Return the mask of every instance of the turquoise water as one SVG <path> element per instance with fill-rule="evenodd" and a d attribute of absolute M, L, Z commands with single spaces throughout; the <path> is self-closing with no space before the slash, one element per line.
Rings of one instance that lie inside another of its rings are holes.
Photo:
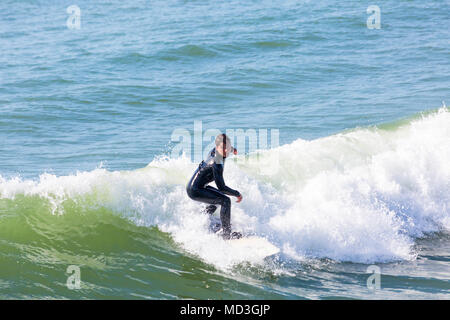
<path fill-rule="evenodd" d="M 448 108 L 450 80 L 449 43 L 450 1 L 338 1 L 53 1 L 4 1 L 0 5 L 0 298 L 264 298 L 296 299 L 357 298 L 371 299 L 420 298 L 450 299 L 450 216 L 450 114 Z M 278 162 L 278 174 L 262 174 L 265 165 L 245 148 L 249 161 L 228 161 L 224 180 L 244 195 L 244 202 L 232 205 L 232 225 L 246 233 L 265 237 L 282 250 L 278 255 L 263 260 L 235 250 L 207 231 L 207 218 L 199 213 L 202 207 L 188 199 L 183 188 L 198 163 L 191 157 L 173 157 L 172 133 L 179 128 L 194 133 L 194 120 L 202 120 L 202 129 L 258 129 L 279 130 L 279 147 L 266 151 L 259 159 Z M 381 269 L 381 290 L 372 291 L 367 288 L 367 268 L 373 264 Z M 81 289 L 69 290 L 66 285 L 68 265 L 81 267 Z M 381 12 L 381 29 L 367 28 L 368 6 L 379 5 Z M 67 28 L 68 6 L 76 5 L 81 9 L 80 29 Z"/>

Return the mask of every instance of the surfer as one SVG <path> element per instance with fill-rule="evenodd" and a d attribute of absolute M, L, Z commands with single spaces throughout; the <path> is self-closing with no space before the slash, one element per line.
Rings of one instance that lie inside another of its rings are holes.
<path fill-rule="evenodd" d="M 188 196 L 193 200 L 202 202 L 208 204 L 205 211 L 209 214 L 213 214 L 217 208 L 217 204 L 221 206 L 220 215 L 222 226 L 222 235 L 224 239 L 235 239 L 243 237 L 239 232 L 231 232 L 231 225 L 230 221 L 231 217 L 231 200 L 227 195 L 237 197 L 237 203 L 241 202 L 242 196 L 238 191 L 230 188 L 226 185 L 223 178 L 223 174 L 225 159 L 232 152 L 237 155 L 237 150 L 231 146 L 230 138 L 223 134 L 219 134 L 215 140 L 215 146 L 208 155 L 207 159 L 201 162 L 188 183 L 186 188 Z M 208 185 L 211 181 L 214 181 L 218 189 Z"/>

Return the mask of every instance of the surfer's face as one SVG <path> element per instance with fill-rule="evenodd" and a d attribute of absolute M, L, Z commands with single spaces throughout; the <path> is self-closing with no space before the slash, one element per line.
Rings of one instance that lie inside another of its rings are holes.
<path fill-rule="evenodd" d="M 226 149 L 223 143 L 220 144 L 220 145 L 216 147 L 216 149 L 223 157 L 227 157 L 231 152 L 232 150 L 232 146 L 230 144 L 226 145 Z"/>

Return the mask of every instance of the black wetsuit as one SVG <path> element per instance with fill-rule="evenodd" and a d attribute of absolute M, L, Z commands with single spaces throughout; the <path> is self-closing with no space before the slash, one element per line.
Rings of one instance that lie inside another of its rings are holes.
<path fill-rule="evenodd" d="M 223 236 L 229 239 L 231 230 L 230 218 L 231 204 L 231 199 L 225 195 L 229 195 L 239 197 L 241 193 L 226 186 L 223 177 L 224 164 L 225 160 L 220 154 L 216 154 L 215 148 L 210 151 L 207 159 L 201 162 L 194 174 L 188 183 L 186 189 L 189 197 L 194 200 L 209 204 L 206 209 L 207 212 L 211 214 L 216 210 L 216 205 L 221 205 L 220 217 L 222 224 Z M 218 189 L 207 185 L 214 180 Z"/>

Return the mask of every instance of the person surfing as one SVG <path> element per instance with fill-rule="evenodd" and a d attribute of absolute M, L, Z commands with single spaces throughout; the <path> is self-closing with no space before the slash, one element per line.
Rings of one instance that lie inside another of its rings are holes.
<path fill-rule="evenodd" d="M 193 200 L 208 204 L 205 211 L 209 214 L 213 214 L 217 208 L 217 204 L 221 206 L 220 214 L 220 218 L 222 225 L 222 235 L 225 240 L 242 238 L 242 234 L 238 232 L 231 232 L 231 200 L 227 195 L 237 197 L 237 203 L 242 202 L 242 195 L 236 190 L 229 188 L 225 183 L 223 177 L 224 165 L 226 157 L 231 153 L 237 154 L 237 150 L 231 146 L 230 138 L 224 134 L 219 134 L 215 140 L 215 147 L 209 153 L 207 159 L 201 162 L 186 186 L 186 190 L 189 197 Z M 217 188 L 207 185 L 213 181 L 216 183 Z"/>

